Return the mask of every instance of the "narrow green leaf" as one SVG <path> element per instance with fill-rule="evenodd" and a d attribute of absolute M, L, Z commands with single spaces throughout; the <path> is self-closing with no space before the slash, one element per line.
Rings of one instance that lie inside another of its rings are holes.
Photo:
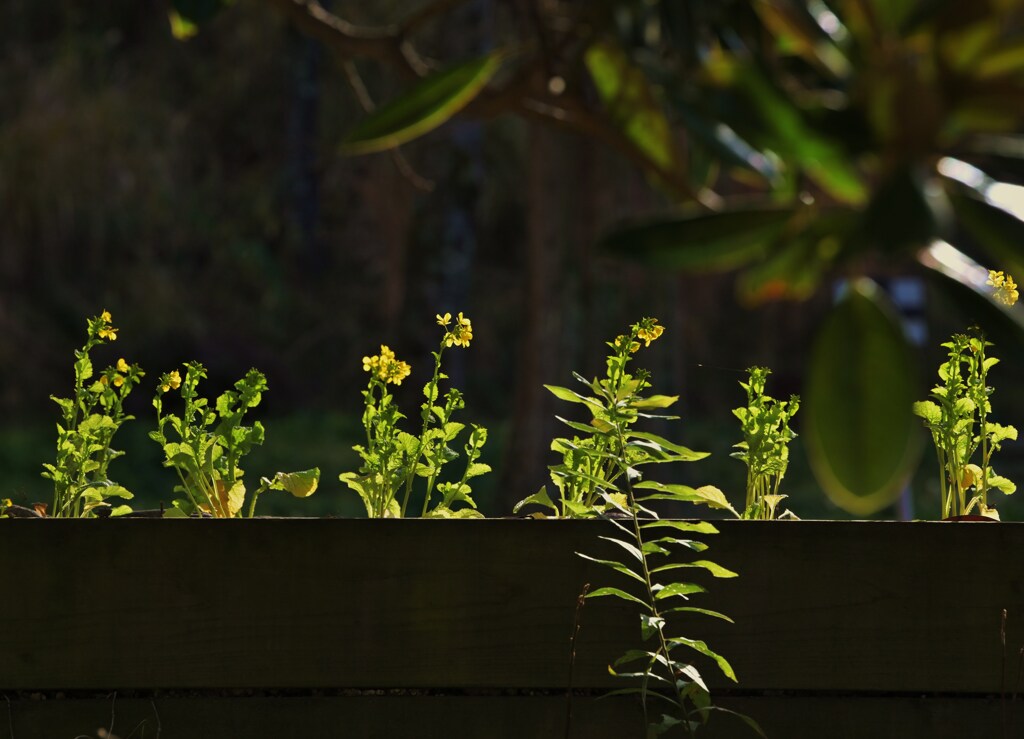
<path fill-rule="evenodd" d="M 668 570 L 693 567 L 705 569 L 715 577 L 720 578 L 728 578 L 737 577 L 737 573 L 708 560 L 698 560 L 688 563 L 676 563 L 660 566 L 652 570 L 652 574 Z"/>
<path fill-rule="evenodd" d="M 612 560 L 599 559 L 577 552 L 577 556 L 590 561 L 607 566 L 612 569 L 636 580 L 645 584 L 644 578 L 623 564 L 619 562 Z"/>
<path fill-rule="evenodd" d="M 646 610 L 650 611 L 650 606 L 644 601 L 618 588 L 610 587 L 603 587 L 587 593 L 586 598 L 590 598 L 612 596 L 641 605 Z"/>
<path fill-rule="evenodd" d="M 735 682 L 737 681 L 734 670 L 726 659 L 709 648 L 706 643 L 700 640 L 695 640 L 684 637 L 669 638 L 669 643 L 685 645 L 714 660 L 725 676 Z"/>
<path fill-rule="evenodd" d="M 363 154 L 391 149 L 424 135 L 446 122 L 473 100 L 485 87 L 502 65 L 503 55 L 500 51 L 458 64 L 424 78 L 403 96 L 379 108 L 360 123 L 341 144 L 341 151 L 347 154 Z"/>

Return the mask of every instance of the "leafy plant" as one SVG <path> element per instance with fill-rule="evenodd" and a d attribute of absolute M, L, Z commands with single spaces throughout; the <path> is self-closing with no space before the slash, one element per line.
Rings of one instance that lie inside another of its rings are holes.
<path fill-rule="evenodd" d="M 948 348 L 948 359 L 937 370 L 942 383 L 931 389 L 934 401 L 921 401 L 914 404 L 914 413 L 924 419 L 924 423 L 931 433 L 939 464 L 943 518 L 969 514 L 977 507 L 979 514 L 998 518 L 998 512 L 989 504 L 988 493 L 991 488 L 1009 495 L 1016 491 L 1016 484 L 994 472 L 991 466 L 992 453 L 999 450 L 1003 441 L 1018 439 L 1017 428 L 990 422 L 992 388 L 988 384 L 988 371 L 1000 361 L 985 354 L 990 345 L 976 328 L 975 335 L 957 334 L 941 346 Z M 1016 285 L 1010 276 L 990 270 L 988 283 L 994 290 L 995 299 L 1009 307 L 1016 303 L 1018 296 Z M 971 462 L 980 447 L 980 465 Z"/>
<path fill-rule="evenodd" d="M 174 468 L 181 482 L 174 490 L 186 497 L 174 500 L 168 516 L 186 516 L 197 513 L 223 518 L 240 517 L 246 496 L 241 460 L 255 447 L 264 443 L 264 426 L 258 420 L 248 427 L 241 423 L 247 411 L 258 406 L 267 387 L 265 375 L 253 368 L 228 391 L 221 394 L 212 407 L 207 399 L 198 394 L 198 384 L 207 376 L 204 366 L 197 361 L 185 364 L 185 377 L 177 369 L 161 377 L 153 403 L 157 413 L 158 429 L 149 436 L 161 446 L 165 455 L 164 466 Z M 269 490 L 282 490 L 302 499 L 316 492 L 320 469 L 314 468 L 305 471 L 277 474 L 272 478 L 261 478 L 259 485 L 251 494 L 247 516 L 252 518 L 259 495 Z M 181 416 L 164 413 L 164 396 L 178 389 L 185 405 Z M 171 433 L 177 440 L 168 439 Z"/>
<path fill-rule="evenodd" d="M 589 425 L 558 417 L 560 421 L 578 433 L 571 438 L 556 438 L 551 445 L 552 450 L 562 455 L 562 462 L 549 468 L 552 480 L 559 494 L 556 502 L 552 500 L 545 487 L 518 503 L 514 509 L 517 513 L 526 505 L 536 504 L 548 509 L 555 517 L 592 517 L 627 507 L 627 498 L 623 489 L 625 474 L 632 476 L 633 487 L 654 491 L 648 498 L 704 504 L 736 513 L 718 488 L 707 486 L 696 488 L 640 480 L 638 468 L 645 464 L 695 461 L 709 456 L 707 452 L 696 452 L 651 433 L 632 429 L 640 418 L 670 420 L 678 418 L 654 412 L 669 407 L 678 400 L 678 396 L 655 395 L 643 396 L 642 391 L 650 387 L 649 374 L 645 369 L 630 375 L 627 369 L 642 340 L 647 347 L 665 330 L 653 318 L 645 318 L 633 326 L 628 335 L 621 335 L 607 345 L 613 350 L 607 359 L 606 378 L 589 380 L 574 372 L 574 377 L 587 388 L 588 393 L 578 393 L 568 388 L 548 385 L 544 387 L 561 400 L 584 405 L 592 416 Z"/>
<path fill-rule="evenodd" d="M 389 384 L 398 385 L 411 374 L 411 366 L 397 358 L 388 346 L 382 344 L 380 354 L 363 358 L 363 369 L 370 373 L 369 385 L 363 392 L 364 402 L 363 424 L 366 434 L 366 444 L 352 447 L 363 460 L 358 472 L 343 472 L 339 479 L 360 496 L 370 518 L 406 517 L 415 477 L 426 478 L 422 517 L 479 517 L 468 480 L 491 471 L 489 465 L 478 461 L 487 439 L 487 428 L 473 424 L 465 447 L 466 465 L 459 481 L 439 482 L 443 467 L 460 456 L 449 446 L 464 429 L 466 425 L 452 420 L 455 412 L 464 408 L 464 398 L 458 389 L 450 388 L 441 399 L 438 384 L 448 376 L 440 371 L 444 349 L 454 346 L 468 347 L 473 337 L 471 321 L 460 312 L 454 320 L 449 312 L 435 317 L 444 331 L 438 349 L 432 353 L 435 361 L 432 378 L 423 388 L 425 399 L 421 406 L 421 428 L 418 437 L 401 430 L 398 425 L 404 418 L 388 388 Z M 441 499 L 431 507 L 435 489 Z M 469 507 L 456 508 L 459 503 Z"/>
<path fill-rule="evenodd" d="M 648 505 L 661 500 L 704 503 L 720 508 L 730 508 L 722 493 L 714 488 L 693 488 L 644 480 L 640 468 L 650 464 L 693 461 L 706 456 L 631 427 L 641 418 L 675 418 L 649 412 L 673 405 L 678 397 L 640 394 L 651 386 L 648 372 L 641 370 L 631 375 L 626 368 L 643 341 L 647 346 L 664 332 L 652 317 L 643 319 L 607 345 L 612 349 L 607 362 L 607 378 L 589 382 L 577 375 L 594 395 L 581 395 L 562 387 L 548 387 L 558 398 L 585 405 L 593 416 L 590 425 L 559 419 L 584 436 L 556 440 L 551 448 L 563 454 L 563 463 L 551 468 L 552 478 L 560 492 L 559 504 L 552 502 L 544 489 L 518 504 L 540 504 L 563 516 L 605 515 L 621 535 L 601 538 L 623 549 L 629 556 L 626 561 L 579 555 L 630 579 L 635 593 L 615 586 L 601 587 L 586 594 L 587 598 L 611 596 L 640 607 L 640 636 L 646 647 L 630 650 L 608 668 L 615 674 L 640 681 L 639 685 L 615 692 L 640 694 L 648 736 L 660 735 L 679 724 L 691 736 L 707 721 L 711 712 L 725 710 L 713 705 L 705 682 L 697 666 L 680 655 L 695 652 L 712 659 L 731 681 L 737 678 L 727 660 L 710 649 L 703 641 L 676 633 L 669 621 L 674 615 L 696 613 L 731 620 L 717 611 L 676 604 L 705 589 L 694 583 L 672 580 L 667 574 L 682 568 L 703 568 L 716 577 L 732 577 L 736 574 L 707 559 L 684 562 L 663 560 L 682 548 L 700 553 L 707 545 L 684 536 L 718 532 L 711 523 L 664 520 Z M 674 709 L 653 719 L 649 714 L 649 698 L 665 699 Z M 761 731 L 753 721 L 743 717 L 754 728 Z"/>
<path fill-rule="evenodd" d="M 777 505 L 788 496 L 779 494 L 779 487 L 788 467 L 789 457 L 789 442 L 797 436 L 789 427 L 789 423 L 799 410 L 800 396 L 792 396 L 788 402 L 777 400 L 765 394 L 766 379 L 771 372 L 768 368 L 755 366 L 748 369 L 749 381 L 741 384 L 747 394 L 747 406 L 734 409 L 733 413 L 741 422 L 744 440 L 734 445 L 739 451 L 730 454 L 747 465 L 746 503 L 742 518 L 768 520 L 776 518 Z"/>
<path fill-rule="evenodd" d="M 112 508 L 107 498 L 129 499 L 133 497 L 129 491 L 109 478 L 108 469 L 111 462 L 124 453 L 112 448 L 113 438 L 121 426 L 135 417 L 124 413 L 123 402 L 144 374 L 137 364 L 129 365 L 122 357 L 95 378 L 90 352 L 99 345 L 117 340 L 118 329 L 112 326 L 110 312 L 103 310 L 100 315 L 88 320 L 86 344 L 75 352 L 74 373 L 74 398 L 51 397 L 62 410 L 62 421 L 57 426 L 57 451 L 55 463 L 43 465 L 43 476 L 54 482 L 54 498 L 49 514 L 54 517 L 77 517 L 94 515 L 97 509 L 110 508 L 110 515 L 120 515 L 130 512 L 130 507 L 123 504 Z"/>

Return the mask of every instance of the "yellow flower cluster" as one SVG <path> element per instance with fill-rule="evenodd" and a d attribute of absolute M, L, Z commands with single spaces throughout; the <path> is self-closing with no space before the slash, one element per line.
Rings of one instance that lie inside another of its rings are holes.
<path fill-rule="evenodd" d="M 472 326 L 470 319 L 464 317 L 463 313 L 459 312 L 454 326 L 449 328 L 452 318 L 450 313 L 441 314 L 436 315 L 438 325 L 445 327 L 446 333 L 443 341 L 446 347 L 455 346 L 468 347 L 473 337 Z"/>
<path fill-rule="evenodd" d="M 1008 306 L 1012 306 L 1017 302 L 1019 295 L 1016 284 L 1011 276 L 1001 271 L 990 270 L 988 279 L 986 284 L 994 288 L 993 297 L 996 301 Z"/>
<path fill-rule="evenodd" d="M 645 342 L 645 347 L 649 347 L 651 342 L 659 338 L 664 331 L 664 327 L 657 324 L 657 319 L 653 318 L 644 318 L 638 325 L 636 331 L 637 337 Z"/>
<path fill-rule="evenodd" d="M 111 341 L 116 341 L 118 328 L 113 328 L 111 324 L 112 318 L 108 310 L 103 310 L 100 316 L 100 320 L 103 322 L 103 326 L 98 330 L 97 334 L 99 338 Z"/>
<path fill-rule="evenodd" d="M 411 374 L 411 366 L 407 363 L 397 359 L 393 351 L 387 345 L 381 345 L 380 355 L 362 357 L 363 370 L 375 374 L 382 382 L 398 385 Z"/>
<path fill-rule="evenodd" d="M 181 378 L 178 370 L 174 370 L 162 377 L 162 382 L 160 386 L 160 390 L 166 393 L 173 389 L 178 389 L 181 384 Z"/>

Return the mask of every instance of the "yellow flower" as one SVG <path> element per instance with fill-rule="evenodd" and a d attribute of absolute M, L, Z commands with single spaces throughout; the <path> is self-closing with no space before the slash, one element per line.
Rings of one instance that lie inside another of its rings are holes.
<path fill-rule="evenodd" d="M 393 351 L 387 345 L 381 345 L 380 354 L 375 356 L 366 356 L 362 357 L 363 370 L 376 375 L 381 381 L 398 385 L 411 373 L 411 366 L 405 362 L 397 359 Z"/>
<path fill-rule="evenodd" d="M 120 387 L 124 385 L 125 378 L 121 374 L 116 374 L 113 379 L 113 383 L 115 387 Z"/>
<path fill-rule="evenodd" d="M 473 337 L 472 326 L 470 319 L 464 317 L 463 313 L 459 312 L 455 326 L 448 330 L 444 338 L 444 342 L 445 346 L 455 346 L 468 347 Z M 451 317 L 446 313 L 446 319 Z"/>
<path fill-rule="evenodd" d="M 116 341 L 118 328 L 111 327 L 111 315 L 108 310 L 103 310 L 100 315 L 100 319 L 103 325 L 98 330 L 97 335 L 99 338 L 111 341 Z"/>
<path fill-rule="evenodd" d="M 126 373 L 129 371 L 129 366 L 124 358 L 119 358 L 116 365 L 116 368 L 119 372 Z"/>
<path fill-rule="evenodd" d="M 108 379 L 107 375 L 102 375 L 99 379 L 99 383 L 102 385 L 107 385 L 108 383 Z"/>
<path fill-rule="evenodd" d="M 441 314 L 437 314 L 436 317 L 438 325 L 443 326 L 448 326 L 451 320 L 451 315 L 448 311 L 442 316 Z"/>
<path fill-rule="evenodd" d="M 160 387 L 161 391 L 166 393 L 173 389 L 178 389 L 181 384 L 181 378 L 178 370 L 175 370 L 164 376 L 163 381 Z"/>
<path fill-rule="evenodd" d="M 993 297 L 996 301 L 1008 306 L 1012 306 L 1017 302 L 1019 295 L 1016 284 L 1011 276 L 1000 271 L 990 270 L 988 279 L 986 284 L 994 288 Z"/>
<path fill-rule="evenodd" d="M 649 318 L 644 318 L 637 326 L 636 333 L 637 337 L 645 342 L 645 346 L 649 346 L 651 342 L 660 337 L 664 331 L 664 327 L 657 324 L 657 319 Z"/>

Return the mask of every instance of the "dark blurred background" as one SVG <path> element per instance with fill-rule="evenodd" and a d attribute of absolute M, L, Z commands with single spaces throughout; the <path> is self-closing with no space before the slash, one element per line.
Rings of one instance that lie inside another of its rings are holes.
<path fill-rule="evenodd" d="M 213 398 L 254 365 L 267 373 L 270 389 L 256 415 L 267 427 L 267 444 L 253 453 L 247 475 L 320 466 L 322 489 L 310 500 L 261 499 L 261 513 L 358 515 L 362 507 L 336 476 L 355 467 L 364 376 L 359 359 L 386 343 L 414 368 L 398 395 L 414 418 L 439 336 L 434 313 L 465 311 L 475 326 L 472 346 L 446 352 L 446 371 L 467 396 L 462 420 L 482 423 L 492 430 L 485 458 L 496 470 L 475 486 L 482 511 L 500 516 L 546 481 L 556 414 L 572 413 L 541 388 L 543 383 L 572 384 L 570 373 L 601 374 L 606 342 L 642 316 L 655 316 L 667 327 L 663 338 L 637 356 L 659 392 L 679 394 L 680 421 L 660 431 L 713 457 L 681 473 L 687 481 L 717 484 L 739 505 L 745 468 L 727 456 L 740 431 L 730 409 L 743 404 L 743 369 L 756 362 L 773 368 L 768 390 L 778 398 L 802 391 L 811 346 L 842 278 L 854 273 L 920 278 L 928 334 L 914 375 L 925 398 L 947 334 L 981 319 L 968 295 L 924 276 L 915 255 L 935 234 L 899 227 L 914 214 L 900 204 L 879 215 L 888 172 L 910 172 L 920 194 L 939 159 L 964 140 L 936 130 L 920 150 L 880 133 L 864 99 L 866 50 L 848 52 L 848 63 L 809 60 L 799 24 L 815 20 L 818 41 L 849 50 L 852 42 L 828 33 L 826 11 L 858 32 L 853 6 L 884 8 L 886 3 L 610 2 L 323 2 L 328 11 L 363 28 L 387 28 L 428 8 L 410 41 L 434 69 L 502 47 L 518 49 L 487 94 L 521 83 L 525 90 L 508 109 L 475 115 L 472 106 L 393 153 L 345 156 L 338 146 L 367 115 L 361 90 L 379 104 L 399 97 L 414 84 L 407 70 L 321 43 L 283 2 L 193 3 L 8 0 L 0 6 L 0 439 L 1 496 L 25 504 L 51 498 L 40 464 L 52 460 L 57 409 L 48 396 L 71 393 L 73 350 L 83 344 L 87 317 L 109 309 L 120 338 L 95 352 L 101 366 L 123 356 L 148 372 L 130 403 L 136 417 L 117 438 L 129 455 L 112 466 L 112 476 L 137 493 L 136 509 L 170 501 L 173 476 L 146 435 L 153 426 L 152 391 L 160 374 L 196 358 L 210 368 L 205 393 Z M 720 210 L 758 198 L 782 208 L 806 202 L 810 200 L 873 215 L 873 227 L 899 236 L 889 251 L 795 258 L 822 262 L 810 282 L 794 271 L 773 271 L 759 282 L 731 267 L 767 265 L 774 251 L 697 272 L 609 247 L 606 237 L 628 219 L 659 216 L 689 202 Z M 643 147 L 603 90 L 599 60 L 586 56 L 597 40 L 620 50 L 645 77 L 631 106 L 642 111 L 656 92 L 675 160 L 662 160 Z M 1006 360 L 992 372 L 998 420 L 1021 423 L 1024 405 L 1018 386 L 1024 355 L 1015 323 L 995 317 L 995 354 Z M 798 438 L 785 490 L 800 517 L 847 517 L 814 483 Z M 625 136 L 616 143 L 600 127 L 568 126 L 529 111 L 530 84 L 545 105 L 572 99 Z M 777 96 L 768 98 L 707 70 L 731 55 L 767 70 Z M 932 449 L 926 448 L 913 486 L 914 516 L 935 517 L 939 501 Z M 787 104 L 840 147 L 795 154 L 778 143 L 809 137 L 800 126 L 785 134 Z M 985 155 L 989 174 L 1013 185 L 1024 181 L 1018 159 Z M 863 177 L 863 192 L 828 175 L 838 155 Z M 1014 3 L 977 3 L 997 23 L 1020 22 Z M 1005 475 L 1024 470 L 1019 450 L 1009 443 L 995 463 Z M 974 233 L 956 244 L 986 266 L 1014 265 L 989 259 Z M 1020 133 L 1021 99 L 1010 97 L 1017 113 L 992 131 L 1007 138 Z M 928 20 L 938 38 L 965 19 Z M 677 180 L 639 162 L 645 151 Z M 1021 61 L 1014 56 L 1011 90 L 1020 91 Z M 169 16 L 197 27 L 173 34 Z M 885 506 L 876 515 L 895 518 L 898 506 Z M 892 38 L 917 39 L 913 28 Z M 825 88 L 813 77 L 832 74 Z"/>

